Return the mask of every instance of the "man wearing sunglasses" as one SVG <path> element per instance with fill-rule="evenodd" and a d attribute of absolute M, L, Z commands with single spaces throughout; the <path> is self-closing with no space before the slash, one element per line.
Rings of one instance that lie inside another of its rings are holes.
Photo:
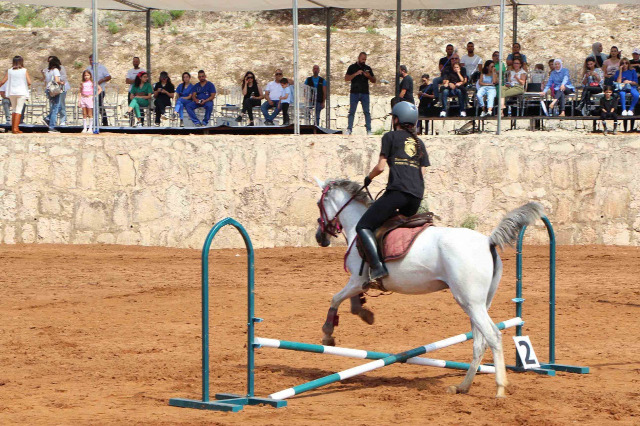
<path fill-rule="evenodd" d="M 282 70 L 276 68 L 274 79 L 267 84 L 265 90 L 265 96 L 266 101 L 261 105 L 261 110 L 265 119 L 265 125 L 274 125 L 273 121 L 281 111 L 280 97 L 283 95 L 283 89 L 280 81 L 282 80 L 283 76 Z M 274 110 L 270 115 L 269 110 L 274 108 Z"/>

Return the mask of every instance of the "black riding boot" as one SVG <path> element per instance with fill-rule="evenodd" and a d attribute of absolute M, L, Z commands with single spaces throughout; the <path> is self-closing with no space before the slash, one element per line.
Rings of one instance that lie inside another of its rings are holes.
<path fill-rule="evenodd" d="M 376 239 L 373 231 L 366 229 L 361 229 L 357 231 L 366 255 L 367 259 L 366 259 L 370 267 L 370 275 L 372 280 L 388 276 L 388 272 L 383 264 L 380 260 L 377 247 Z"/>

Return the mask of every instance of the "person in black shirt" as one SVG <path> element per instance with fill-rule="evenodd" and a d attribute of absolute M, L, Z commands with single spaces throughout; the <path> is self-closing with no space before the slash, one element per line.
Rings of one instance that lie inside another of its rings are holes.
<path fill-rule="evenodd" d="M 629 61 L 630 63 L 630 69 L 635 69 L 638 74 L 640 74 L 640 48 L 634 48 L 632 52 L 632 55 L 633 59 Z"/>
<path fill-rule="evenodd" d="M 445 49 L 446 53 L 446 56 L 441 58 L 438 65 L 441 73 L 440 77 L 435 77 L 433 80 L 433 90 L 436 101 L 436 103 L 439 99 L 440 94 L 439 92 L 440 86 L 444 80 L 443 76 L 444 72 L 444 68 L 450 66 L 452 56 L 454 52 L 454 48 L 452 44 L 448 44 Z"/>
<path fill-rule="evenodd" d="M 350 66 L 347 70 L 344 81 L 351 82 L 350 97 L 350 106 L 348 118 L 348 128 L 345 134 L 351 134 L 356 110 L 359 101 L 361 103 L 365 119 L 365 123 L 367 134 L 372 134 L 370 113 L 369 82 L 375 83 L 376 81 L 372 68 L 366 64 L 367 55 L 365 52 L 361 52 L 358 57 L 358 61 Z"/>
<path fill-rule="evenodd" d="M 305 85 L 316 88 L 315 111 L 315 122 L 316 126 L 319 125 L 320 117 L 320 113 L 325 107 L 325 103 L 327 88 L 327 84 L 326 80 L 319 76 L 320 68 L 318 65 L 314 65 L 312 69 L 313 75 L 305 80 Z"/>
<path fill-rule="evenodd" d="M 161 118 L 165 119 L 169 118 L 165 114 L 166 108 L 171 106 L 171 100 L 173 97 L 175 92 L 175 88 L 170 79 L 167 72 L 163 71 L 160 74 L 160 80 L 155 85 L 153 89 L 155 100 L 155 109 L 156 107 L 155 122 L 156 126 L 160 126 Z"/>
<path fill-rule="evenodd" d="M 600 103 L 600 115 L 603 124 L 604 134 L 607 135 L 608 131 L 606 121 L 607 119 L 614 120 L 613 134 L 616 134 L 618 124 L 616 110 L 618 103 L 618 98 L 615 96 L 613 96 L 613 88 L 610 86 L 604 86 L 604 97 L 601 98 Z"/>
<path fill-rule="evenodd" d="M 260 101 L 263 97 L 259 89 L 257 80 L 253 72 L 247 70 L 242 82 L 242 88 L 243 98 L 241 114 L 235 120 L 241 123 L 242 119 L 242 114 L 247 113 L 249 120 L 249 126 L 254 126 L 253 111 L 253 107 L 258 107 L 261 103 Z"/>
<path fill-rule="evenodd" d="M 450 61 L 451 65 L 443 68 L 443 92 L 441 97 L 442 107 L 443 107 L 440 116 L 442 117 L 446 117 L 446 105 L 447 101 L 446 96 L 452 96 L 451 91 L 454 91 L 453 95 L 457 95 L 459 100 L 460 114 L 463 117 L 467 115 L 465 110 L 467 98 L 467 91 L 466 86 L 468 79 L 466 68 L 461 66 L 458 54 L 453 54 Z M 453 87 L 449 82 L 453 80 L 455 87 Z M 454 71 L 454 67 L 459 67 L 458 71 Z M 448 90 L 445 96 L 445 90 Z"/>
<path fill-rule="evenodd" d="M 418 99 L 418 112 L 420 117 L 428 117 L 437 115 L 435 107 L 435 100 L 433 84 L 430 84 L 430 75 L 425 73 L 421 78 L 422 83 L 419 88 L 417 93 Z M 420 120 L 416 124 L 417 133 L 422 135 L 422 121 Z"/>
<path fill-rule="evenodd" d="M 418 112 L 415 105 L 401 100 L 392 108 L 392 122 L 395 130 L 385 134 L 382 139 L 382 144 L 378 163 L 365 178 L 363 186 L 367 187 L 375 177 L 382 173 L 388 163 L 390 169 L 386 192 L 368 208 L 356 226 L 356 230 L 366 254 L 367 261 L 370 267 L 370 275 L 372 281 L 388 275 L 386 269 L 380 260 L 376 244 L 375 229 L 381 226 L 386 220 L 399 213 L 406 216 L 412 216 L 418 212 L 424 193 L 424 175 L 426 168 L 430 165 L 428 155 L 424 144 L 415 134 L 415 124 L 418 118 Z"/>
<path fill-rule="evenodd" d="M 411 103 L 415 103 L 413 96 L 413 81 L 412 77 L 408 73 L 408 68 L 404 65 L 399 66 L 399 72 L 402 79 L 400 86 L 399 98 L 404 101 L 410 102 Z"/>

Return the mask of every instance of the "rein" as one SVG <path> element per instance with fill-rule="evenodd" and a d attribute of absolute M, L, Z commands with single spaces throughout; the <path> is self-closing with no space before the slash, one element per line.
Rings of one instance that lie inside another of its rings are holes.
<path fill-rule="evenodd" d="M 336 213 L 333 219 L 330 220 L 325 207 L 325 197 L 331 188 L 329 183 L 323 190 L 321 198 L 318 202 L 318 206 L 320 211 L 320 217 L 317 219 L 322 233 L 326 233 L 334 237 L 341 233 L 343 228 L 338 218 L 340 214 L 358 195 L 364 188 L 370 198 L 372 198 L 367 187 L 363 186 L 351 196 L 351 197 Z"/>

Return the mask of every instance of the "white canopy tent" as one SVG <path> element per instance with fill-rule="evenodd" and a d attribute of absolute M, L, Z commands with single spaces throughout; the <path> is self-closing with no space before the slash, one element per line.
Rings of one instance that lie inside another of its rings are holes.
<path fill-rule="evenodd" d="M 327 85 L 326 116 L 327 126 L 330 121 L 330 68 L 331 8 L 396 10 L 397 23 L 396 42 L 396 70 L 400 64 L 401 18 L 401 10 L 444 9 L 456 9 L 487 6 L 500 6 L 499 50 L 500 58 L 504 58 L 504 14 L 507 0 L 397 0 L 395 6 L 393 1 L 387 0 L 235 0 L 231 2 L 225 2 L 209 0 L 132 0 L 39 0 L 12 0 L 13 3 L 58 7 L 76 7 L 93 8 L 93 52 L 95 63 L 98 63 L 97 38 L 97 9 L 146 12 L 147 24 L 146 32 L 147 40 L 147 70 L 151 74 L 150 35 L 151 20 L 150 15 L 151 10 L 235 11 L 248 11 L 293 9 L 293 34 L 294 38 L 293 59 L 295 88 L 299 82 L 298 69 L 298 9 L 313 9 L 324 8 L 326 12 L 326 65 Z M 517 5 L 597 5 L 609 3 L 618 4 L 640 4 L 640 0 L 508 0 L 514 11 L 514 43 L 517 39 Z M 294 132 L 299 135 L 299 96 L 294 94 Z M 497 134 L 501 133 L 501 114 L 498 114 L 497 127 Z M 99 114 L 95 114 L 95 128 L 98 129 Z M 399 80 L 396 76 L 396 95 L 399 89 Z M 500 73 L 500 88 L 502 85 L 502 73 Z"/>

